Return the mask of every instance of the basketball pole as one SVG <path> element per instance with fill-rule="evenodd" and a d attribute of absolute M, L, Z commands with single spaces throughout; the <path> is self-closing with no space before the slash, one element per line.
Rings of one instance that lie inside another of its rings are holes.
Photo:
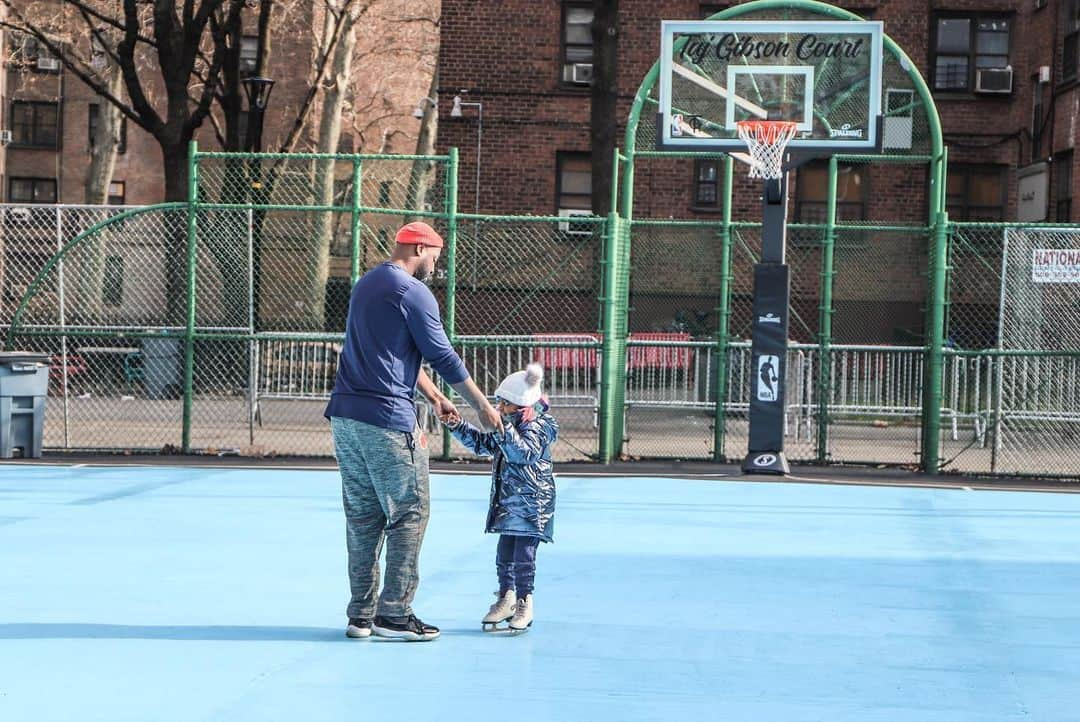
<path fill-rule="evenodd" d="M 790 471 L 784 452 L 785 389 L 787 340 L 790 308 L 790 270 L 785 260 L 788 188 L 786 169 L 781 178 L 764 180 L 763 193 L 762 252 L 760 262 L 754 265 L 751 392 L 749 406 L 749 434 L 748 453 L 742 464 L 742 472 L 781 475 Z"/>

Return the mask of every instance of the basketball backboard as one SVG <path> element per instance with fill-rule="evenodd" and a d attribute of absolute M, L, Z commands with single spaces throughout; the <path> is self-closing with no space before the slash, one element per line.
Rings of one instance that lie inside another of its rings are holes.
<path fill-rule="evenodd" d="M 797 122 L 797 133 L 788 145 L 790 150 L 822 153 L 871 152 L 879 148 L 880 138 L 882 46 L 883 34 L 881 22 L 855 21 L 663 21 L 662 28 L 660 91 L 657 142 L 659 151 L 740 151 L 747 147 L 738 137 L 736 122 L 743 120 L 783 120 Z"/>

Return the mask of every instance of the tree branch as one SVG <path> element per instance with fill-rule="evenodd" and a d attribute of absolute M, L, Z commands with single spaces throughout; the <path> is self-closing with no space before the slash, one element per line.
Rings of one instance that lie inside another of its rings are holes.
<path fill-rule="evenodd" d="M 217 81 L 225 60 L 225 48 L 224 43 L 215 43 L 215 47 L 211 66 L 207 72 L 207 78 L 213 82 L 204 83 L 202 93 L 195 110 L 191 115 L 190 124 L 191 129 L 198 128 L 202 122 L 210 113 L 210 109 L 215 96 Z M 226 18 L 226 24 L 231 25 L 240 21 L 240 14 L 243 7 L 243 0 L 229 0 L 229 11 Z M 210 0 L 204 0 L 204 6 L 208 4 Z"/>
<path fill-rule="evenodd" d="M 135 123 L 149 132 L 154 132 L 145 123 L 143 118 L 125 102 L 110 92 L 107 87 L 87 65 L 78 58 L 73 58 L 62 46 L 44 33 L 36 26 L 28 23 L 19 10 L 8 0 L 1 0 L 20 24 L 16 25 L 6 21 L 0 21 L 0 26 L 18 32 L 30 34 L 47 47 L 53 55 L 59 59 L 63 66 L 100 96 L 112 103 L 127 117 Z"/>
<path fill-rule="evenodd" d="M 96 27 L 90 14 L 81 8 L 78 10 L 86 23 L 91 35 L 91 58 L 93 61 L 93 48 L 94 46 L 93 39 L 96 39 L 105 52 L 114 63 L 119 66 L 120 62 L 115 52 L 108 44 L 105 40 L 98 27 Z"/>
<path fill-rule="evenodd" d="M 221 148 L 227 148 L 227 142 L 220 124 L 213 113 L 208 113 L 207 117 L 214 132 L 216 138 Z"/>
<path fill-rule="evenodd" d="M 138 124 L 157 138 L 165 124 L 149 102 L 142 87 L 135 62 L 135 51 L 139 35 L 139 25 L 138 10 L 135 0 L 123 0 L 125 21 L 124 38 L 117 47 L 117 55 L 127 91 L 135 111 L 142 117 Z M 159 56 L 162 50 L 158 45 Z"/>
<path fill-rule="evenodd" d="M 65 4 L 72 5 L 84 14 L 88 14 L 94 18 L 121 31 L 125 29 L 125 25 L 120 19 L 103 14 L 95 8 L 79 0 L 64 0 Z M 154 47 L 157 45 L 156 41 L 148 36 L 144 35 L 138 35 L 138 41 Z"/>
<path fill-rule="evenodd" d="M 440 27 L 441 23 L 440 19 L 422 16 L 415 16 L 411 17 L 399 17 L 393 19 L 395 23 L 427 23 L 437 29 Z"/>
<path fill-rule="evenodd" d="M 288 153 L 292 152 L 306 123 L 307 117 L 313 106 L 315 98 L 322 85 L 335 50 L 346 24 L 344 18 L 354 0 L 345 0 L 340 10 L 340 14 L 334 14 L 336 21 L 334 25 L 334 31 L 326 50 L 321 59 L 319 67 L 305 97 L 302 101 L 293 125 L 278 152 L 283 153 Z M 358 16 L 367 12 L 369 6 L 364 6 Z"/>

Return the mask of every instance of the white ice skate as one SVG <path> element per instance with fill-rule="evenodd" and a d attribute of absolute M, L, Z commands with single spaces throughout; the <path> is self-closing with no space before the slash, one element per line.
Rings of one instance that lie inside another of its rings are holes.
<path fill-rule="evenodd" d="M 482 628 L 484 632 L 508 631 L 508 627 L 504 624 L 514 616 L 517 603 L 515 590 L 508 590 L 500 597 L 499 592 L 495 592 L 497 600 L 490 608 L 487 614 L 482 621 Z"/>
<path fill-rule="evenodd" d="M 524 598 L 518 599 L 515 611 L 509 622 L 509 629 L 511 634 L 521 634 L 527 631 L 533 622 L 533 594 L 528 594 Z"/>

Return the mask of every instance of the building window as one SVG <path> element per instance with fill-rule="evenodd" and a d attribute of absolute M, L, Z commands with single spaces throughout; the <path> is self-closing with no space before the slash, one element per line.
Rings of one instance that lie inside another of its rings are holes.
<path fill-rule="evenodd" d="M 719 206 L 719 195 L 718 184 L 720 161 L 709 159 L 695 160 L 694 169 L 694 197 L 693 206 L 701 208 L 715 208 Z"/>
<path fill-rule="evenodd" d="M 1009 37 L 1010 19 L 999 17 L 970 16 L 966 17 L 938 17 L 935 22 L 934 61 L 934 89 L 945 91 L 968 91 L 973 90 L 976 70 L 987 68 L 1003 68 L 1009 65 Z"/>
<path fill-rule="evenodd" d="M 1006 179 L 1007 171 L 1004 166 L 989 166 L 950 164 L 946 183 L 947 207 L 951 220 L 964 221 L 1002 221 L 1005 216 L 1007 185 Z"/>
<path fill-rule="evenodd" d="M 1074 80 L 1077 76 L 1078 44 L 1080 44 L 1080 0 L 1067 0 L 1064 4 L 1064 36 L 1062 66 L 1062 80 Z"/>
<path fill-rule="evenodd" d="M 800 223 L 822 224 L 826 222 L 828 207 L 828 174 L 829 168 L 827 162 L 816 162 L 805 165 L 798 170 L 796 192 L 796 217 Z M 859 165 L 849 165 L 840 163 L 838 167 L 836 201 L 836 218 L 838 222 L 858 222 L 866 219 L 866 203 L 868 195 L 867 167 Z"/>
<path fill-rule="evenodd" d="M 591 214 L 592 202 L 592 171 L 589 153 L 567 152 L 558 152 L 557 157 L 557 208 L 561 216 L 574 211 L 587 215 Z"/>
<path fill-rule="evenodd" d="M 112 205 L 125 205 L 126 189 L 126 183 L 123 181 L 113 181 L 109 183 L 107 204 Z"/>
<path fill-rule="evenodd" d="M 61 67 L 60 61 L 45 44 L 41 43 L 36 37 L 25 33 L 13 33 L 12 36 L 10 57 L 15 64 L 31 70 L 43 72 L 56 73 L 60 71 Z"/>
<path fill-rule="evenodd" d="M 256 70 L 258 55 L 258 36 L 243 36 L 241 39 L 239 63 L 240 77 L 243 78 L 254 76 Z"/>
<path fill-rule="evenodd" d="M 563 3 L 562 38 L 562 69 L 561 80 L 563 84 L 581 87 L 590 85 L 592 80 L 593 44 L 591 27 L 594 15 L 591 5 L 584 3 L 571 3 Z"/>
<path fill-rule="evenodd" d="M 1071 150 L 1056 155 L 1053 164 L 1055 195 L 1055 221 L 1062 221 L 1067 222 L 1071 220 L 1071 202 L 1073 154 Z"/>
<path fill-rule="evenodd" d="M 106 256 L 105 261 L 102 288 L 102 303 L 107 306 L 118 307 L 122 304 L 123 295 L 124 262 L 121 256 Z"/>
<path fill-rule="evenodd" d="M 92 152 L 94 149 L 94 139 L 99 121 L 100 105 L 92 102 L 88 107 L 88 150 Z M 117 153 L 122 154 L 126 153 L 127 136 L 127 120 L 126 116 L 120 115 L 120 121 L 119 136 L 117 146 Z"/>
<path fill-rule="evenodd" d="M 59 104 L 52 102 L 38 102 L 14 101 L 12 107 L 12 127 L 14 144 L 35 148 L 56 149 L 59 135 L 58 130 Z"/>
<path fill-rule="evenodd" d="M 12 177 L 9 181 L 9 191 L 8 198 L 11 203 L 34 204 L 46 204 L 57 203 L 57 184 L 55 179 L 49 178 L 20 178 Z"/>

